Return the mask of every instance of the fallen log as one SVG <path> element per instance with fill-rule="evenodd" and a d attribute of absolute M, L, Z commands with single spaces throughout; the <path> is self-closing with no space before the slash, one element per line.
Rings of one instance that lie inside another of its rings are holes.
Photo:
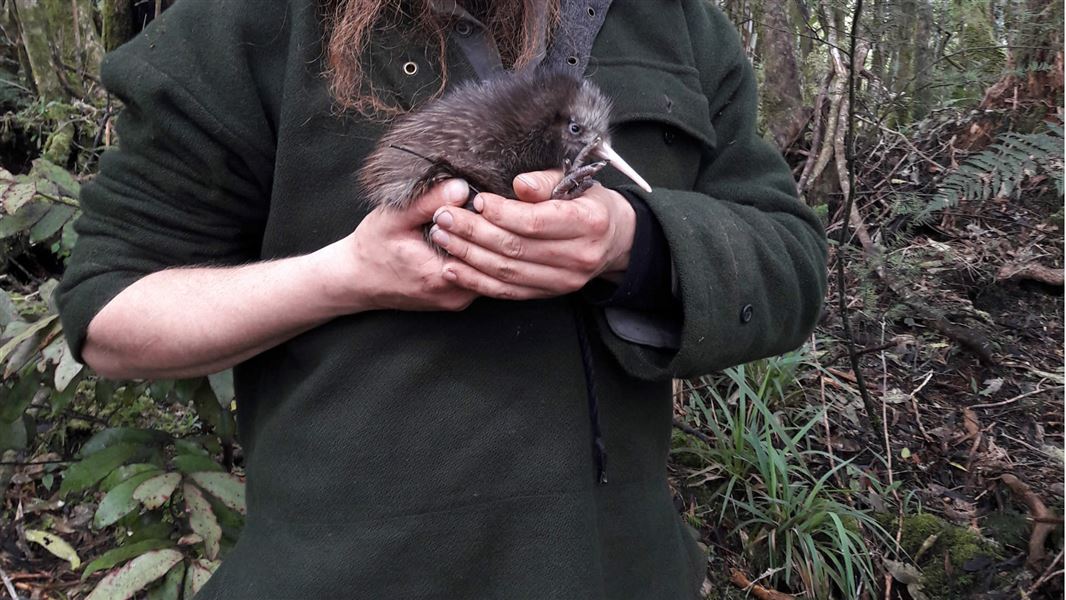
<path fill-rule="evenodd" d="M 1053 268 L 1042 265 L 1036 262 L 1014 263 L 1005 265 L 998 270 L 995 281 L 1020 280 L 1032 280 L 1053 287 L 1064 287 L 1064 270 L 1060 268 Z"/>

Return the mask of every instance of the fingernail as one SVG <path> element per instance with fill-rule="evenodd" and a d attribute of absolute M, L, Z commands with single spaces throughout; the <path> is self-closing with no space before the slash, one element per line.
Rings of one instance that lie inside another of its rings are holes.
<path fill-rule="evenodd" d="M 539 184 L 535 178 L 530 177 L 526 175 L 519 175 L 518 178 L 524 185 L 532 191 L 535 191 L 539 189 Z"/>
<path fill-rule="evenodd" d="M 473 203 L 474 210 L 480 213 L 484 208 L 484 199 L 480 194 L 474 197 L 472 204 Z"/>
<path fill-rule="evenodd" d="M 449 235 L 445 232 L 440 229 L 436 226 L 433 226 L 430 231 L 430 236 L 433 242 L 442 247 L 447 245 L 450 239 Z"/>
<path fill-rule="evenodd" d="M 454 222 L 453 216 L 444 207 L 440 207 L 436 212 L 433 218 L 434 223 L 444 228 L 450 228 Z"/>
<path fill-rule="evenodd" d="M 446 269 L 443 273 L 443 278 L 449 281 L 453 282 L 457 280 L 457 276 L 455 272 L 450 269 Z"/>
<path fill-rule="evenodd" d="M 453 179 L 448 184 L 449 188 L 447 190 L 447 197 L 456 201 L 462 198 L 466 198 L 469 194 L 469 185 L 463 179 Z"/>

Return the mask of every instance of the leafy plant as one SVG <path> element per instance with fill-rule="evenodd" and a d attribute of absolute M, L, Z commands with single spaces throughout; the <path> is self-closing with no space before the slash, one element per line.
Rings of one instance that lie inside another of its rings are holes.
<path fill-rule="evenodd" d="M 175 569 L 180 574 L 166 577 L 159 585 L 161 595 L 170 598 L 191 597 L 220 563 L 220 558 L 237 539 L 246 513 L 243 480 L 228 472 L 211 457 L 220 450 L 213 438 L 206 436 L 195 439 L 176 439 L 160 431 L 131 428 L 109 428 L 97 433 L 82 447 L 81 458 L 65 472 L 59 495 L 89 494 L 101 496 L 93 518 L 93 527 L 102 530 L 110 529 L 120 544 L 88 563 L 81 574 L 83 580 L 100 571 L 109 570 L 89 598 L 129 597 L 146 588 Z"/>
<path fill-rule="evenodd" d="M 1041 174 L 1046 175 L 1054 182 L 1058 195 L 1063 194 L 1063 126 L 1046 123 L 1046 130 L 1028 134 L 1009 132 L 1000 135 L 996 142 L 986 149 L 966 159 L 958 169 L 948 174 L 941 182 L 937 193 L 926 209 L 927 213 L 953 206 L 959 203 L 982 202 L 994 197 L 1019 198 L 1025 182 Z"/>
<path fill-rule="evenodd" d="M 705 516 L 731 528 L 731 535 L 739 536 L 751 568 L 766 575 L 771 585 L 804 592 L 810 598 L 859 598 L 861 590 L 876 589 L 874 569 L 863 533 L 886 535 L 869 513 L 845 502 L 848 492 L 831 486 L 836 477 L 847 475 L 848 463 L 817 471 L 814 465 L 829 457 L 823 452 L 806 448 L 804 442 L 813 428 L 821 422 L 821 415 L 802 409 L 798 425 L 788 425 L 784 414 L 773 412 L 770 405 L 788 400 L 796 388 L 793 374 L 803 358 L 798 353 L 726 370 L 722 375 L 703 378 L 686 396 L 690 414 L 709 431 L 708 442 L 691 442 L 673 452 L 697 456 L 714 475 L 708 479 Z"/>
<path fill-rule="evenodd" d="M 126 423 L 140 419 L 145 404 L 174 403 L 192 406 L 199 421 L 172 426 L 154 419 L 152 430 L 134 427 L 106 427 L 82 443 L 78 459 L 63 472 L 57 495 L 74 504 L 96 502 L 91 527 L 112 534 L 117 546 L 83 565 L 73 548 L 52 532 L 26 528 L 27 539 L 70 563 L 72 571 L 81 568 L 83 581 L 102 571 L 108 571 L 89 598 L 131 597 L 162 579 L 155 592 L 164 598 L 191 598 L 217 568 L 220 558 L 239 536 L 245 511 L 243 481 L 220 464 L 215 456 L 231 456 L 235 427 L 231 408 L 234 401 L 232 377 L 229 371 L 209 377 L 178 381 L 120 382 L 97 379 L 69 353 L 50 295 L 56 284 L 53 280 L 33 295 L 21 296 L 0 291 L 0 449 L 22 450 L 40 446 L 35 437 L 41 421 L 58 420 L 77 398 L 93 407 L 99 421 Z M 205 425 L 213 435 L 175 436 Z M 44 488 L 52 488 L 53 472 L 43 474 Z M 48 427 L 49 435 L 62 436 L 65 429 Z"/>
<path fill-rule="evenodd" d="M 224 449 L 233 444 L 232 382 L 224 375 L 194 380 L 126 383 L 116 389 L 115 382 L 84 380 L 82 389 L 94 395 L 98 406 L 134 404 L 133 399 L 156 396 L 158 401 L 172 400 L 193 405 L 216 434 L 178 438 L 162 430 L 108 426 L 83 443 L 77 460 L 63 472 L 57 496 L 78 503 L 79 498 L 96 503 L 91 527 L 112 533 L 117 546 L 83 566 L 82 580 L 100 571 L 109 571 L 89 598 L 131 597 L 174 569 L 181 575 L 167 576 L 160 585 L 166 598 L 191 598 L 219 564 L 220 558 L 236 541 L 243 526 L 245 508 L 243 479 L 228 472 L 214 457 L 228 454 Z M 19 434 L 5 438 L 7 446 L 27 446 L 34 419 L 48 408 L 31 401 L 49 396 L 55 409 L 57 394 L 51 381 L 41 381 L 37 363 L 31 360 L 0 403 L 0 414 L 17 416 L 5 426 Z M 39 532 L 39 539 L 49 542 L 47 549 L 77 568 L 81 560 L 70 550 L 61 554 L 56 549 L 70 548 L 54 542 L 49 532 Z M 48 331 L 64 344 L 62 337 L 51 329 L 56 326 L 52 318 L 39 331 Z M 79 364 L 79 377 L 87 375 Z M 58 371 L 59 367 L 49 367 L 46 372 Z"/>
<path fill-rule="evenodd" d="M 33 167 L 27 175 L 14 175 L 0 167 L 0 240 L 19 238 L 32 244 L 53 243 L 52 251 L 61 257 L 68 256 L 78 236 L 73 229 L 73 223 L 80 212 L 77 198 L 81 186 L 69 172 L 43 158 L 33 160 Z"/>
<path fill-rule="evenodd" d="M 55 311 L 42 306 L 43 302 L 32 306 L 38 310 L 20 311 L 11 296 L 0 290 L 0 383 L 0 450 L 25 448 L 29 444 L 35 418 L 47 405 L 53 414 L 59 413 L 71 402 L 78 386 L 85 376 L 84 368 L 69 354 Z M 56 281 L 41 287 L 44 293 L 55 287 Z M 21 298 L 23 306 L 27 304 L 26 298 Z"/>

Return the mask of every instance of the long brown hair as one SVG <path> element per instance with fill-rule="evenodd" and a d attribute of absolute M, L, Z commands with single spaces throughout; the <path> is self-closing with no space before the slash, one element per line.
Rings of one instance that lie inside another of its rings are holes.
<path fill-rule="evenodd" d="M 334 98 L 341 110 L 354 110 L 366 115 L 394 115 L 403 111 L 402 107 L 387 102 L 376 92 L 366 76 L 363 60 L 374 33 L 392 27 L 408 27 L 414 29 L 404 34 L 417 35 L 431 41 L 437 48 L 441 76 L 436 96 L 442 92 L 447 82 L 446 34 L 450 19 L 430 9 L 432 0 L 322 0 L 326 34 L 325 45 L 326 75 Z M 559 0 L 466 0 L 463 4 L 468 7 L 478 3 L 486 10 L 484 21 L 489 34 L 495 39 L 505 66 L 521 68 L 535 59 L 540 48 L 536 8 L 547 4 L 548 32 L 552 31 L 558 19 Z"/>

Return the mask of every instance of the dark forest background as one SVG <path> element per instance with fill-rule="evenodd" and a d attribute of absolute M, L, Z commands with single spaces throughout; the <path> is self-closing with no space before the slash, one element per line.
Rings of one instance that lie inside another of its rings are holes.
<path fill-rule="evenodd" d="M 675 382 L 675 434 L 669 469 L 677 507 L 709 550 L 707 598 L 1027 599 L 1063 597 L 1063 4 L 1041 0 L 723 0 L 719 4 L 737 25 L 761 84 L 761 127 L 792 165 L 800 196 L 821 214 L 831 237 L 831 286 L 821 324 L 803 349 L 696 380 Z M 98 84 L 99 60 L 167 8 L 171 0 L 0 0 L 0 489 L 0 598 L 192 598 L 240 534 L 244 509 L 241 448 L 235 439 L 233 412 L 239 404 L 229 373 L 182 381 L 110 381 L 100 379 L 69 356 L 51 297 L 75 239 L 79 185 L 92 178 L 102 152 L 116 143 L 112 121 L 121 108 Z"/>

